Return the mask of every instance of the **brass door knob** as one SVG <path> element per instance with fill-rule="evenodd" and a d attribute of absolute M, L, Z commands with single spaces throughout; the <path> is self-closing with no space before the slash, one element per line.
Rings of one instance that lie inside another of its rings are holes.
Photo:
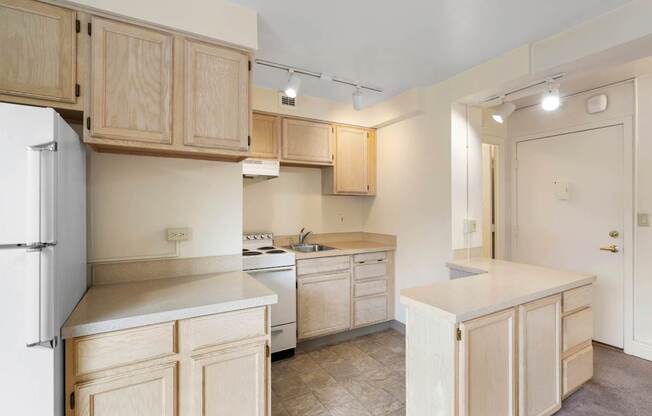
<path fill-rule="evenodd" d="M 617 245 L 613 244 L 606 247 L 601 247 L 600 250 L 605 251 L 609 251 L 613 253 L 615 253 L 619 252 L 619 249 Z"/>

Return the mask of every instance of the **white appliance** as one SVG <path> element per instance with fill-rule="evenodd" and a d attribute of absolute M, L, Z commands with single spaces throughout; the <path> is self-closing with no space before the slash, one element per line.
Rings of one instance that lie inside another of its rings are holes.
<path fill-rule="evenodd" d="M 243 173 L 243 177 L 247 178 L 270 179 L 278 177 L 280 170 L 280 162 L 277 160 L 257 159 L 253 158 L 249 158 L 242 161 Z"/>
<path fill-rule="evenodd" d="M 0 331 L 3 337 L 0 346 L 0 401 L 3 414 L 59 416 L 64 414 L 64 374 L 63 343 L 59 340 L 60 328 L 86 290 L 86 250 L 85 155 L 84 146 L 70 126 L 52 109 L 0 103 Z"/>
<path fill-rule="evenodd" d="M 293 356 L 296 345 L 296 278 L 295 257 L 294 253 L 278 248 L 273 246 L 273 235 L 268 233 L 261 234 L 248 234 L 243 236 L 243 269 L 278 295 L 278 303 L 271 306 L 271 338 L 272 360 Z"/>

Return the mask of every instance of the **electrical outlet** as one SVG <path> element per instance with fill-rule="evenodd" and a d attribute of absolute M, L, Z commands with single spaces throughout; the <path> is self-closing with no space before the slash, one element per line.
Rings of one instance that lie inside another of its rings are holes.
<path fill-rule="evenodd" d="M 188 227 L 186 228 L 171 228 L 167 229 L 167 241 L 187 241 L 192 239 L 192 229 Z"/>
<path fill-rule="evenodd" d="M 463 228 L 464 234 L 468 234 L 475 233 L 477 230 L 477 220 L 468 218 L 464 220 Z"/>
<path fill-rule="evenodd" d="M 337 219 L 337 220 L 339 224 L 343 224 L 344 222 L 344 218 L 343 214 L 338 214 Z"/>

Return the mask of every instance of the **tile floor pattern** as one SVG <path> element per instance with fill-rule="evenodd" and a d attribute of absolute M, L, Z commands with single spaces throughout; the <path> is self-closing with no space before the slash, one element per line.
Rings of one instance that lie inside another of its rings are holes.
<path fill-rule="evenodd" d="M 391 329 L 309 351 L 298 350 L 295 357 L 272 363 L 272 416 L 392 416 L 405 415 L 405 341 L 403 335 Z"/>

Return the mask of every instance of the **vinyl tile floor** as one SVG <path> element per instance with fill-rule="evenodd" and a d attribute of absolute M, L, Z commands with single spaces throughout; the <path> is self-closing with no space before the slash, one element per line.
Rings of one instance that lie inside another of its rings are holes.
<path fill-rule="evenodd" d="M 405 341 L 403 335 L 390 329 L 336 344 L 309 350 L 299 349 L 294 357 L 272 363 L 272 416 L 392 416 L 405 415 Z M 594 349 L 594 378 L 582 388 L 564 401 L 564 407 L 555 415 L 560 416 L 652 416 L 652 362 L 626 355 L 619 351 L 595 344 Z"/>

